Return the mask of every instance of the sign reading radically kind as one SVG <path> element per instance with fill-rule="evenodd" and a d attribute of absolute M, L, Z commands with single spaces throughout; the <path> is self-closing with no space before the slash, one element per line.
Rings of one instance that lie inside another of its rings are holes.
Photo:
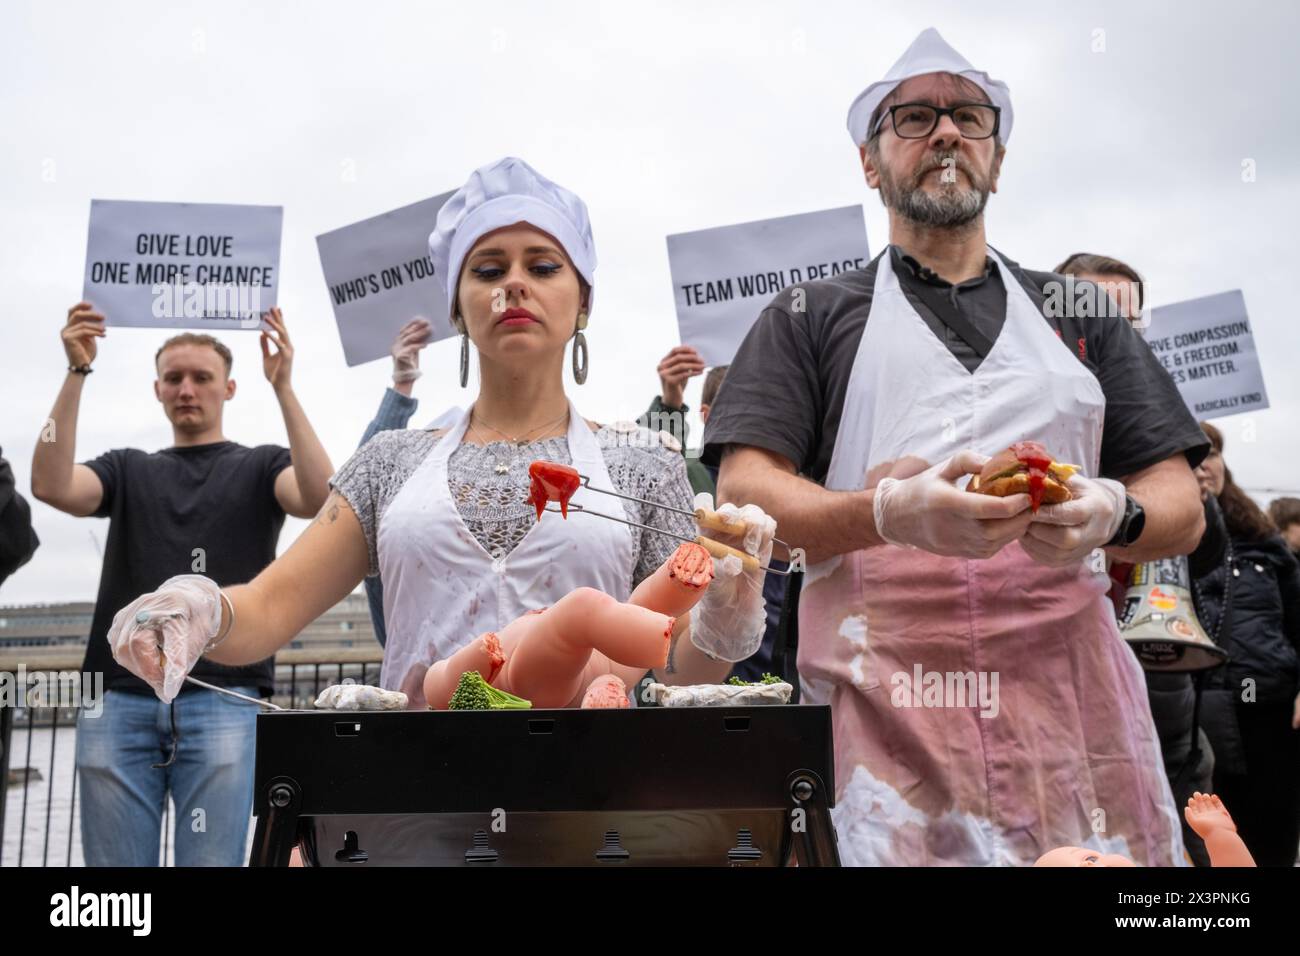
<path fill-rule="evenodd" d="M 1150 323 L 1145 333 L 1146 342 L 1172 377 L 1189 409 L 1198 420 L 1268 409 L 1269 403 L 1253 332 L 1241 289 L 1151 309 Z"/>

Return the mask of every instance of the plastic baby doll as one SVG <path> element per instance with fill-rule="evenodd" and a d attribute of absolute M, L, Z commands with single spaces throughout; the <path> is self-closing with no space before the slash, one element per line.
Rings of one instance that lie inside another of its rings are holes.
<path fill-rule="evenodd" d="M 478 671 L 491 686 L 532 702 L 533 707 L 628 706 L 624 680 L 611 672 L 616 665 L 643 670 L 665 666 L 671 636 L 687 624 L 690 609 L 699 601 L 713 578 L 713 559 L 701 544 L 683 543 L 656 572 L 640 583 L 625 604 L 593 588 L 577 588 L 550 607 L 528 612 L 496 633 L 483 634 L 451 656 L 430 666 L 423 683 L 424 698 L 432 709 L 446 709 L 463 672 Z"/>

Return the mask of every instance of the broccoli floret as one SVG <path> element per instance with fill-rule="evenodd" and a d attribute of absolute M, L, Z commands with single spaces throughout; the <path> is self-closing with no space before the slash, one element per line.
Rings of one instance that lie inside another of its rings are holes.
<path fill-rule="evenodd" d="M 728 679 L 727 684 L 735 686 L 747 686 L 766 685 L 782 683 L 784 679 L 765 672 L 759 682 L 747 682 L 735 676 Z"/>
<path fill-rule="evenodd" d="M 531 709 L 531 702 L 493 687 L 484 680 L 478 671 L 467 671 L 461 675 L 456 690 L 449 701 L 449 710 Z"/>

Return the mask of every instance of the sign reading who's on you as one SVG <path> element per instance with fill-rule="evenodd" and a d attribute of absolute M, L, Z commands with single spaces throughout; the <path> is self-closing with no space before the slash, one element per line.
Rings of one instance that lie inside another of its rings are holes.
<path fill-rule="evenodd" d="M 453 336 L 443 281 L 436 273 L 429 251 L 429 237 L 436 224 L 438 211 L 453 192 L 447 192 L 328 232 L 316 237 L 319 255 L 347 364 L 353 366 L 388 356 L 399 329 L 417 317 L 430 321 L 432 342 Z"/>

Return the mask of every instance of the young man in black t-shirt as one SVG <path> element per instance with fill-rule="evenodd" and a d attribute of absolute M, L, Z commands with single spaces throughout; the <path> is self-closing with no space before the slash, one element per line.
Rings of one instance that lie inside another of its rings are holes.
<path fill-rule="evenodd" d="M 168 709 L 145 683 L 114 662 L 105 637 L 117 610 L 174 575 L 201 572 L 222 585 L 248 581 L 273 560 L 285 513 L 304 518 L 316 514 L 327 495 L 332 465 L 290 386 L 293 350 L 278 309 L 271 309 L 262 338 L 264 373 L 275 390 L 289 436 L 289 449 L 269 444 L 250 449 L 224 438 L 222 408 L 236 393 L 230 350 L 212 336 L 187 333 L 170 338 L 157 352 L 154 392 L 173 428 L 173 446 L 155 453 L 117 448 L 81 465 L 74 462 L 79 399 L 97 353 L 95 338 L 105 337 L 104 316 L 82 302 L 71 309 L 62 336 L 70 368 L 33 457 L 32 490 L 38 499 L 71 515 L 111 518 L 102 572 L 83 670 L 103 677 L 104 705 L 95 720 L 83 712 L 78 722 L 77 751 L 85 863 L 90 866 L 157 865 L 161 819 L 169 791 L 176 806 L 175 859 L 177 865 L 241 865 L 251 810 L 255 706 L 189 684 Z M 198 679 L 250 695 L 270 696 L 274 688 L 273 658 L 237 669 L 202 661 L 193 673 Z"/>

